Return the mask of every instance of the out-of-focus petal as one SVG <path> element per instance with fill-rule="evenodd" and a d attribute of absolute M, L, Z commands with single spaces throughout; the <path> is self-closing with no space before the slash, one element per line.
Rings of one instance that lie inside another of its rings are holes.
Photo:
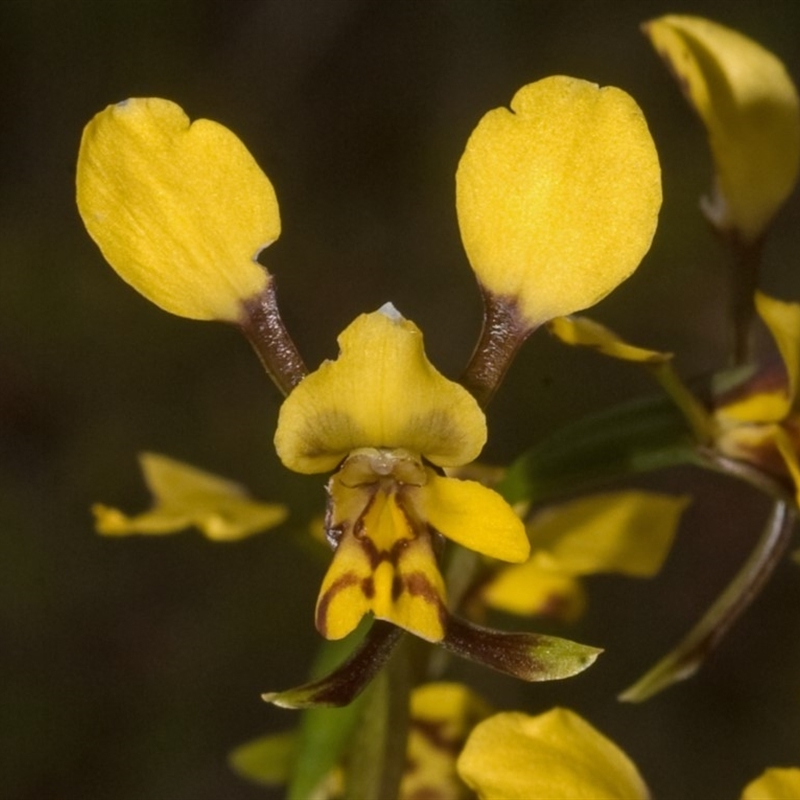
<path fill-rule="evenodd" d="M 546 550 L 554 562 L 565 572 L 573 576 L 612 572 L 638 577 L 649 577 L 657 573 L 669 552 L 683 512 L 691 500 L 688 496 L 675 496 L 646 491 L 624 491 L 589 495 L 548 509 L 535 516 L 527 525 L 533 548 Z"/>
<path fill-rule="evenodd" d="M 548 323 L 548 329 L 563 342 L 567 344 L 592 348 L 605 355 L 622 360 L 649 363 L 658 363 L 670 360 L 673 354 L 651 350 L 628 344 L 608 328 L 586 317 L 557 317 Z"/>
<path fill-rule="evenodd" d="M 648 800 L 649 792 L 634 764 L 617 746 L 576 714 L 566 709 L 557 708 L 536 717 L 514 712 L 497 714 L 479 724 L 473 731 L 458 761 L 458 772 L 467 784 L 476 791 L 482 800 L 615 800 Z"/>
<path fill-rule="evenodd" d="M 237 540 L 276 526 L 285 520 L 288 514 L 286 506 L 255 502 L 240 485 L 176 460 L 154 453 L 144 453 L 139 458 L 146 482 L 154 497 L 154 507 L 149 511 L 130 517 L 115 509 L 99 504 L 93 506 L 98 533 L 115 536 L 133 534 L 170 534 L 195 525 L 207 538 L 219 541 Z"/>
<path fill-rule="evenodd" d="M 677 79 L 688 100 L 700 116 L 707 130 L 716 172 L 715 183 L 711 196 L 704 199 L 703 208 L 710 220 L 721 230 L 735 229 L 746 242 L 758 239 L 795 185 L 800 165 L 800 104 L 795 86 L 779 59 L 756 42 L 720 24 L 695 16 L 668 15 L 644 24 L 644 30 Z"/>
<path fill-rule="evenodd" d="M 561 569 L 545 551 L 537 551 L 526 563 L 499 568 L 481 590 L 481 599 L 487 606 L 509 613 L 526 616 L 537 615 L 556 618 L 568 623 L 577 620 L 584 611 L 586 604 L 585 593 L 579 581 Z"/>
<path fill-rule="evenodd" d="M 800 768 L 772 768 L 766 770 L 761 776 L 747 785 L 742 793 L 741 800 L 796 800 L 800 795 Z"/>

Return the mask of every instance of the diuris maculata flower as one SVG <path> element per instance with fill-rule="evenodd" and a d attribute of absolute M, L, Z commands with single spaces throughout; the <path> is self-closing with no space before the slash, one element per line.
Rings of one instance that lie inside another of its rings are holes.
<path fill-rule="evenodd" d="M 791 487 L 796 504 L 800 504 L 800 397 L 800 304 L 780 301 L 758 292 L 755 299 L 756 309 L 773 337 L 783 362 L 786 373 L 775 382 L 768 373 L 758 373 L 752 381 L 736 390 L 728 397 L 718 402 L 715 417 L 718 427 L 716 447 L 724 455 L 749 463 L 779 478 Z"/>
<path fill-rule="evenodd" d="M 464 465 L 477 457 L 486 441 L 486 423 L 478 403 L 463 387 L 442 377 L 425 357 L 421 331 L 389 305 L 379 311 L 358 317 L 339 337 L 340 355 L 336 361 L 326 362 L 293 390 L 281 409 L 275 440 L 278 453 L 286 467 L 305 474 L 336 470 L 329 482 L 325 532 L 336 550 L 317 602 L 316 623 L 320 633 L 334 640 L 348 635 L 368 611 L 433 642 L 445 635 L 446 596 L 435 553 L 440 534 L 484 555 L 515 562 L 525 561 L 530 549 L 522 522 L 498 494 L 476 482 L 446 477 L 442 469 Z"/>

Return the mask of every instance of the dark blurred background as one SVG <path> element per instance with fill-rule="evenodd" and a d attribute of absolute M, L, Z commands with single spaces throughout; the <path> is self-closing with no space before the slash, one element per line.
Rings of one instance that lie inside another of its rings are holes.
<path fill-rule="evenodd" d="M 625 88 L 642 104 L 663 159 L 665 203 L 653 250 L 635 275 L 592 314 L 640 344 L 674 351 L 683 374 L 700 374 L 724 365 L 727 351 L 725 260 L 696 208 L 709 183 L 710 166 L 703 133 L 638 28 L 640 21 L 675 10 L 713 17 L 763 42 L 800 76 L 800 18 L 796 2 L 696 2 L 687 10 L 649 1 L 395 0 L 135 0 L 5 0 L 0 6 L 0 275 L 0 665 L 0 794 L 13 800 L 255 799 L 267 795 L 230 773 L 225 754 L 239 742 L 294 724 L 294 714 L 264 705 L 258 694 L 302 681 L 318 643 L 311 615 L 323 566 L 291 543 L 291 533 L 322 507 L 322 481 L 289 474 L 279 464 L 271 442 L 280 398 L 235 330 L 168 316 L 136 295 L 107 267 L 80 223 L 74 204 L 74 166 L 82 126 L 105 105 L 132 96 L 162 96 L 179 102 L 191 117 L 209 117 L 228 125 L 243 139 L 276 186 L 285 228 L 263 259 L 277 277 L 283 315 L 311 366 L 336 353 L 335 336 L 354 316 L 390 300 L 424 329 L 429 356 L 447 375 L 458 375 L 479 330 L 480 300 L 460 245 L 454 210 L 454 169 L 469 133 L 485 110 L 507 103 L 518 87 L 548 74 L 563 73 Z M 800 764 L 800 638 L 797 630 L 800 572 L 787 562 L 699 677 L 638 708 L 618 704 L 614 696 L 676 642 L 732 575 L 757 537 L 767 505 L 748 489 L 686 469 L 658 476 L 643 484 L 697 495 L 663 575 L 651 582 L 601 578 L 590 581 L 590 613 L 568 636 L 609 649 L 593 669 L 571 682 L 526 686 L 458 664 L 499 706 L 541 711 L 557 703 L 574 707 L 628 750 L 659 798 L 733 797 L 768 765 Z M 100 500 L 134 512 L 149 503 L 134 458 L 144 448 L 162 452 L 243 482 L 264 500 L 290 500 L 296 522 L 238 545 L 211 544 L 193 532 L 161 539 L 102 540 L 92 532 L 89 504 Z M 652 389 L 639 370 L 561 347 L 542 333 L 530 340 L 489 412 L 491 438 L 484 458 L 503 463 L 565 421 Z M 795 196 L 778 219 L 766 253 L 764 285 L 782 298 L 800 298 L 797 250 L 800 204 Z"/>

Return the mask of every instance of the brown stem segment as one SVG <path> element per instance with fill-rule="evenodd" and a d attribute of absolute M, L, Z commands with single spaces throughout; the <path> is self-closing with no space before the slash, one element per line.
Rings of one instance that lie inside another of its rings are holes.
<path fill-rule="evenodd" d="M 486 407 L 494 395 L 518 350 L 525 340 L 535 329 L 528 324 L 520 312 L 515 298 L 496 295 L 481 287 L 484 303 L 484 319 L 482 332 L 469 363 L 461 377 L 460 382 L 476 399 L 482 407 Z"/>
<path fill-rule="evenodd" d="M 735 232 L 726 236 L 733 255 L 730 278 L 733 331 L 734 338 L 733 347 L 733 364 L 738 366 L 748 363 L 752 357 L 752 325 L 755 314 L 754 296 L 759 283 L 764 238 L 760 238 L 753 242 L 744 242 Z"/>
<path fill-rule="evenodd" d="M 305 377 L 308 371 L 281 318 L 277 303 L 274 277 L 271 277 L 263 292 L 242 304 L 242 316 L 238 323 L 240 329 L 252 345 L 266 371 L 281 392 L 286 396 Z"/>

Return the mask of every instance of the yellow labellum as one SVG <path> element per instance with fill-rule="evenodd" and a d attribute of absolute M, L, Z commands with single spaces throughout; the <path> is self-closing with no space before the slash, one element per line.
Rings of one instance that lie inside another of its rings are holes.
<path fill-rule="evenodd" d="M 458 219 L 465 251 L 480 283 L 488 291 L 517 301 L 524 318 L 532 326 L 594 305 L 632 273 L 650 247 L 661 203 L 660 169 L 656 150 L 640 108 L 628 94 L 614 87 L 604 88 L 576 79 L 557 75 L 523 87 L 513 98 L 510 109 L 498 108 L 486 114 L 472 133 L 458 167 L 456 179 Z"/>
<path fill-rule="evenodd" d="M 715 226 L 722 230 L 735 230 L 747 243 L 758 239 L 795 185 L 800 167 L 800 102 L 795 86 L 778 58 L 759 44 L 734 30 L 700 17 L 668 15 L 647 23 L 644 30 L 679 81 L 682 89 L 706 127 L 715 167 L 716 178 L 711 196 L 703 199 L 703 210 Z"/>
<path fill-rule="evenodd" d="M 179 106 L 162 98 L 128 99 L 97 114 L 84 130 L 77 167 L 77 203 L 86 228 L 116 272 L 145 297 L 168 312 L 193 319 L 237 321 L 241 303 L 265 290 L 270 275 L 255 261 L 260 251 L 280 236 L 280 218 L 274 188 L 240 140 L 225 127 L 208 119 L 191 122 Z"/>

